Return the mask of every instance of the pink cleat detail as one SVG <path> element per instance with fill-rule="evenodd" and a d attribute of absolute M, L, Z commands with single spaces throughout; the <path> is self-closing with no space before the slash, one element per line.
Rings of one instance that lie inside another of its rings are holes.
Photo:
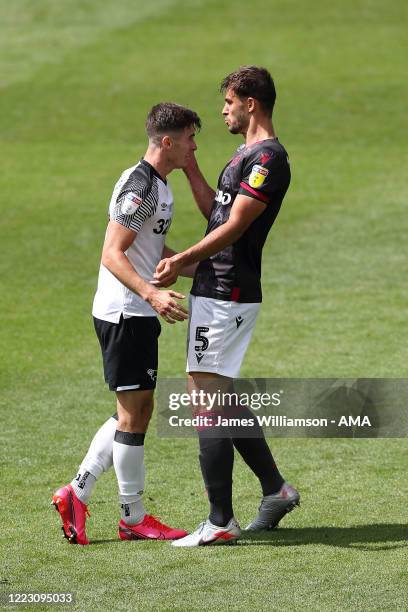
<path fill-rule="evenodd" d="M 79 500 L 70 484 L 57 490 L 52 499 L 52 503 L 60 515 L 63 524 L 62 529 L 65 537 L 72 544 L 88 545 L 89 543 L 85 529 L 86 517 L 90 515 L 87 506 Z"/>
<path fill-rule="evenodd" d="M 142 521 L 134 525 L 128 525 L 122 519 L 119 523 L 118 534 L 120 539 L 125 540 L 153 539 L 154 540 L 175 540 L 186 536 L 187 532 L 184 530 L 172 528 L 160 522 L 158 519 L 151 515 L 146 514 Z"/>

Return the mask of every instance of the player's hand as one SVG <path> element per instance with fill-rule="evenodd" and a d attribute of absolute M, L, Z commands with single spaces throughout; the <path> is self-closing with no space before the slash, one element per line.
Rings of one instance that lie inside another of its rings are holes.
<path fill-rule="evenodd" d="M 173 298 L 184 299 L 184 295 L 172 290 L 165 291 L 155 290 L 149 295 L 148 301 L 154 310 L 168 323 L 173 324 L 178 321 L 182 321 L 188 319 L 188 311 Z"/>
<path fill-rule="evenodd" d="M 156 268 L 154 275 L 154 280 L 156 285 L 164 287 L 167 287 L 175 283 L 180 273 L 181 268 L 181 264 L 172 258 L 165 258 L 160 261 Z"/>
<path fill-rule="evenodd" d="M 186 159 L 186 161 L 182 169 L 185 173 L 188 176 L 190 172 L 192 172 L 198 169 L 198 164 L 195 156 L 195 152 L 191 150 L 191 152 Z"/>

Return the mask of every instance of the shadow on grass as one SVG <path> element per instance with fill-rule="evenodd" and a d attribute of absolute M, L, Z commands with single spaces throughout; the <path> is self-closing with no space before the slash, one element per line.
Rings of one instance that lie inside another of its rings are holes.
<path fill-rule="evenodd" d="M 89 545 L 91 546 L 95 545 L 108 544 L 114 543 L 118 544 L 124 542 L 117 537 L 115 538 L 110 538 L 95 540 L 93 539 L 89 541 Z"/>
<path fill-rule="evenodd" d="M 296 546 L 321 544 L 334 547 L 351 548 L 373 552 L 398 549 L 408 547 L 408 525 L 400 524 L 373 524 L 348 527 L 331 527 L 327 526 L 298 528 L 286 528 L 254 533 L 244 531 L 239 541 L 239 546 Z M 118 538 L 90 540 L 90 546 L 114 543 L 121 545 L 122 541 Z"/>
<path fill-rule="evenodd" d="M 347 548 L 355 548 L 361 550 L 372 551 L 389 550 L 403 548 L 408 546 L 408 525 L 400 524 L 372 524 L 348 527 L 332 527 L 326 526 L 299 528 L 286 528 L 256 533 L 244 532 L 239 542 L 240 545 L 297 546 L 315 544 L 323 544 L 329 546 Z"/>

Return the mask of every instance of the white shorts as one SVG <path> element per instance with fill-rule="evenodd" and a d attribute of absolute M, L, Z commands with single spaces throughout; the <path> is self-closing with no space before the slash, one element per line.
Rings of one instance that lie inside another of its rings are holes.
<path fill-rule="evenodd" d="M 241 365 L 252 335 L 261 303 L 239 303 L 232 301 L 226 301 L 190 295 L 190 311 L 187 341 L 187 372 L 208 372 L 234 378 L 238 377 Z"/>

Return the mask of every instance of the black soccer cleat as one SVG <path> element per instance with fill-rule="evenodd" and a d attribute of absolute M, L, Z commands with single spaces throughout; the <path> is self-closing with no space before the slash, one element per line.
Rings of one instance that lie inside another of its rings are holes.
<path fill-rule="evenodd" d="M 300 496 L 297 490 L 285 482 L 282 486 L 278 493 L 263 497 L 257 516 L 253 520 L 245 529 L 247 531 L 255 531 L 270 530 L 275 528 L 286 514 L 292 511 L 295 507 L 300 505 Z"/>

